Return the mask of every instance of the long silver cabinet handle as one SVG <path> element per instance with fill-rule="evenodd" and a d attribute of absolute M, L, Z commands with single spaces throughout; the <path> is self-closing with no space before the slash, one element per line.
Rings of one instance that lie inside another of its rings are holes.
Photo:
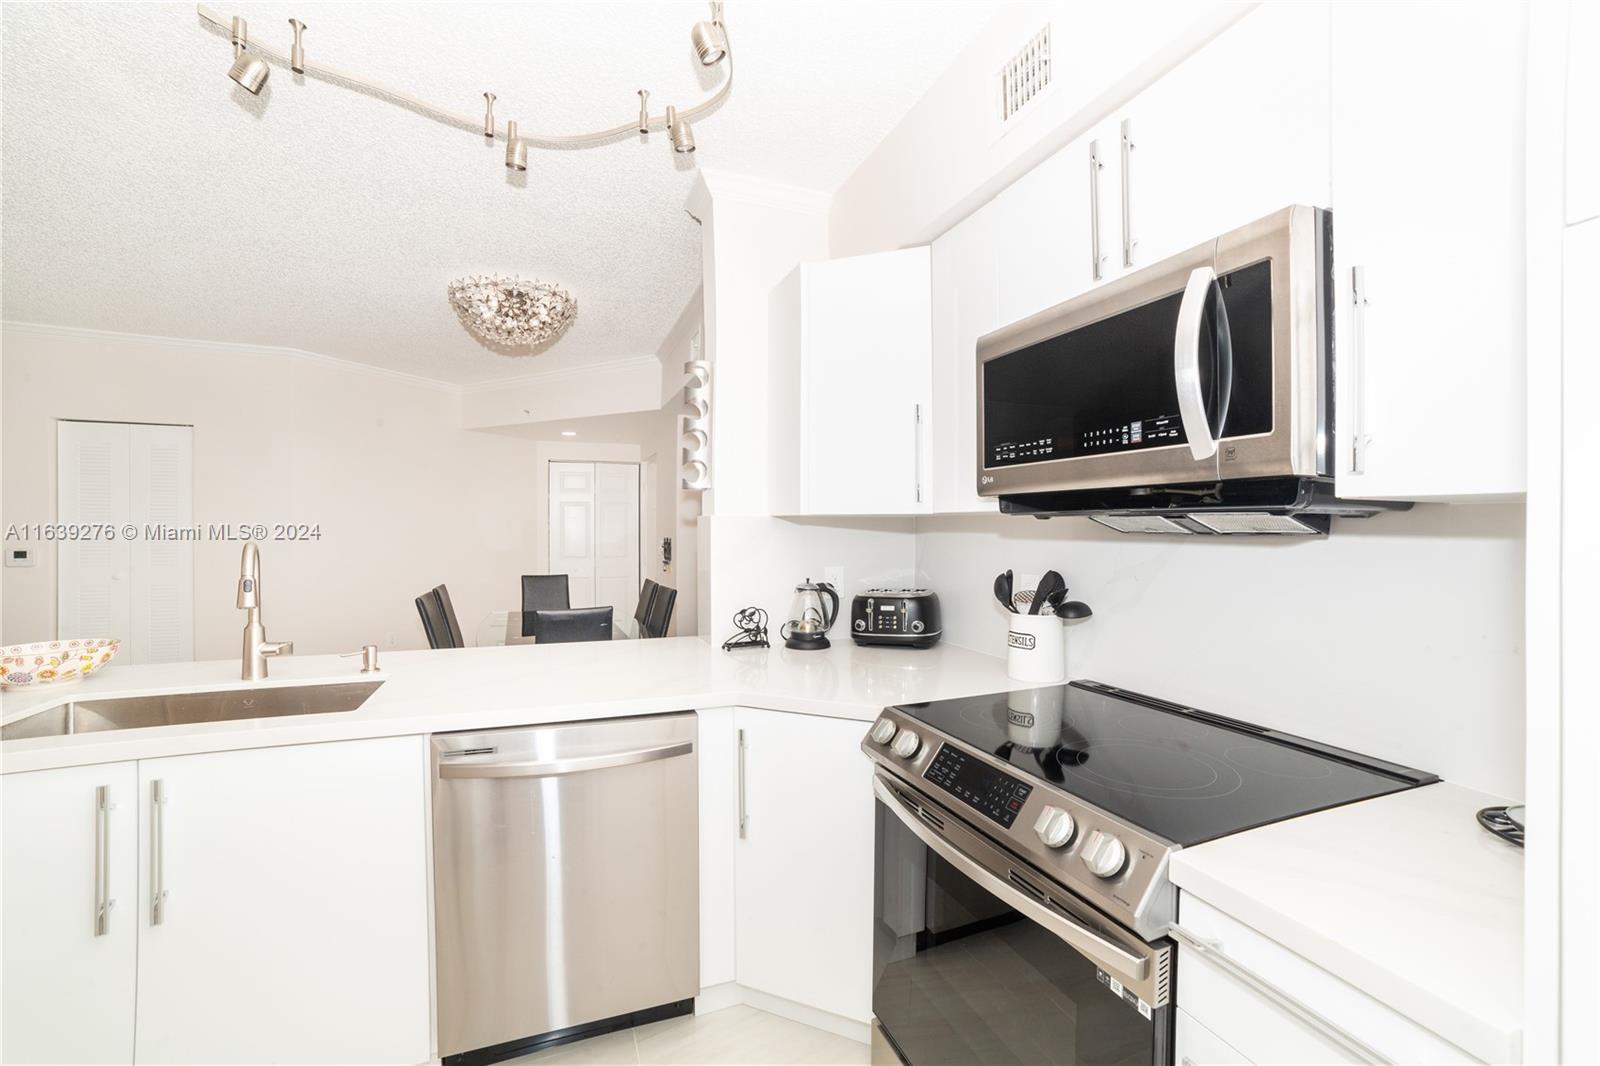
<path fill-rule="evenodd" d="M 151 783 L 151 847 L 150 851 L 151 875 L 151 925 L 163 925 L 165 900 L 168 894 L 164 877 L 164 809 L 167 801 L 163 780 L 157 779 Z"/>
<path fill-rule="evenodd" d="M 1092 279 L 1097 282 L 1103 279 L 1100 234 L 1099 175 L 1103 165 L 1100 160 L 1098 141 L 1091 141 L 1089 151 L 1089 185 L 1091 220 L 1091 239 Z"/>
<path fill-rule="evenodd" d="M 920 444 L 921 436 L 921 406 L 918 402 L 914 407 L 913 430 L 914 482 L 914 494 L 915 502 L 920 503 L 922 499 L 922 492 L 921 479 L 922 473 Z"/>
<path fill-rule="evenodd" d="M 620 752 L 603 755 L 530 762 L 461 762 L 441 763 L 437 769 L 440 779 L 551 777 L 651 762 L 691 754 L 695 748 L 692 740 L 658 747 Z"/>
<path fill-rule="evenodd" d="M 1346 366 L 1351 382 L 1347 395 L 1349 410 L 1351 473 L 1359 475 L 1364 473 L 1365 454 L 1366 450 L 1362 433 L 1361 408 L 1362 374 L 1365 354 L 1367 290 L 1363 266 L 1351 267 L 1352 341 Z"/>
<path fill-rule="evenodd" d="M 94 936 L 103 936 L 109 932 L 109 910 L 113 903 L 109 896 L 110 882 L 109 820 L 110 804 L 109 786 L 96 786 L 95 844 L 95 895 Z"/>
<path fill-rule="evenodd" d="M 1130 269 L 1133 265 L 1133 255 L 1134 243 L 1131 227 L 1131 199 L 1130 158 L 1134 145 L 1131 134 L 1130 119 L 1124 118 L 1120 125 L 1121 167 L 1121 222 L 1123 266 Z"/>
<path fill-rule="evenodd" d="M 741 728 L 737 733 L 738 812 L 738 821 L 739 837 L 744 840 L 748 823 L 748 813 L 746 795 L 746 744 L 745 731 Z"/>
<path fill-rule="evenodd" d="M 1088 927 L 1037 901 L 966 856 L 923 824 L 913 812 L 908 811 L 898 797 L 875 774 L 873 782 L 874 794 L 920 841 L 961 872 L 1005 903 L 1041 925 L 1101 967 L 1142 983 L 1149 975 L 1149 960 L 1128 952 Z"/>
<path fill-rule="evenodd" d="M 1207 959 L 1219 969 L 1260 997 L 1267 1000 L 1336 1045 L 1354 1061 L 1374 1066 L 1391 1066 L 1392 1061 L 1361 1040 L 1294 997 L 1283 991 L 1225 953 L 1220 941 L 1202 936 L 1172 922 L 1166 932 L 1182 946 Z"/>

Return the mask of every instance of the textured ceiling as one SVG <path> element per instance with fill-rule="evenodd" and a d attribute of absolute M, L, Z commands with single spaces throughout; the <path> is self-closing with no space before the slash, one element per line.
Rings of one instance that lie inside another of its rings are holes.
<path fill-rule="evenodd" d="M 4 317 L 10 320 L 299 348 L 457 383 L 485 382 L 655 352 L 699 282 L 699 228 L 682 210 L 698 164 L 830 191 L 838 186 L 953 59 L 990 9 L 981 3 L 728 0 L 725 13 L 738 60 L 736 87 L 719 111 L 695 123 L 698 154 L 673 157 L 662 133 L 579 151 L 531 150 L 527 174 L 513 178 L 503 165 L 504 147 L 372 97 L 274 67 L 266 92 L 254 99 L 226 78 L 230 47 L 185 4 L 4 4 L 0 11 L 0 214 Z M 708 10 L 703 2 L 424 4 L 214 2 L 213 9 L 249 18 L 252 36 L 287 51 L 290 15 L 305 20 L 307 55 L 469 114 L 481 113 L 481 92 L 497 93 L 496 115 L 534 131 L 567 132 L 617 124 L 637 114 L 636 88 L 650 88 L 653 108 L 703 98 L 718 80 L 694 62 L 687 32 Z M 486 348 L 461 329 L 444 296 L 451 277 L 498 271 L 558 282 L 574 292 L 580 315 L 567 335 L 538 354 L 510 356 Z"/>

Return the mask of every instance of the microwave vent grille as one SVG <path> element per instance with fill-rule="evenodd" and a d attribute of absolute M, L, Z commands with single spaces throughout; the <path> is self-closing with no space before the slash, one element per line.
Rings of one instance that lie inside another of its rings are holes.
<path fill-rule="evenodd" d="M 1198 523 L 1218 534 L 1262 534 L 1317 535 L 1323 531 L 1292 516 L 1256 513 L 1223 513 L 1212 512 L 1190 514 L 1189 520 Z"/>
<path fill-rule="evenodd" d="M 1052 76 L 1050 26 L 1046 23 L 1005 65 L 999 73 L 1000 115 L 1002 125 L 1008 123 L 1050 85 Z"/>
<path fill-rule="evenodd" d="M 1091 520 L 1119 532 L 1130 533 L 1171 533 L 1193 535 L 1194 531 L 1166 518 L 1158 516 L 1118 515 L 1090 515 Z"/>

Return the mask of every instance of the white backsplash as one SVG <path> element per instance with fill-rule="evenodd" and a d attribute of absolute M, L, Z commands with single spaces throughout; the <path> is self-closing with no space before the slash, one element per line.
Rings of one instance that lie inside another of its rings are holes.
<path fill-rule="evenodd" d="M 915 541 L 918 576 L 941 596 L 945 642 L 1004 656 L 1007 618 L 992 596 L 993 577 L 1004 568 L 1034 574 L 1056 568 L 1096 615 L 1068 631 L 1068 677 L 1092 678 L 1437 772 L 1448 780 L 1508 797 L 1523 795 L 1523 504 L 1470 506 L 1418 505 L 1412 512 L 1336 522 L 1328 538 L 1190 537 L 1119 535 L 1084 520 L 981 516 L 917 519 Z"/>

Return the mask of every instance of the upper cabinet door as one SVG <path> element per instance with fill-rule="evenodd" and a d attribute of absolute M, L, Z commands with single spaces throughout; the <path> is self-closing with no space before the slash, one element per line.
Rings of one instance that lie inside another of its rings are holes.
<path fill-rule="evenodd" d="M 1090 172 L 1089 139 L 1082 139 L 1055 153 L 1001 192 L 983 212 L 992 219 L 993 275 L 999 320 L 974 337 L 1057 305 L 1087 290 L 1094 282 L 1091 255 L 1091 210 L 1096 198 L 1092 185 L 1100 183 L 1102 214 L 1106 208 L 1113 172 L 1106 167 L 1097 175 Z"/>
<path fill-rule="evenodd" d="M 144 867 L 137 918 L 139 928 L 136 1061 L 143 1063 L 322 1062 L 416 1063 L 431 1058 L 426 818 L 426 738 L 402 737 L 205 754 L 143 761 L 139 765 Z"/>
<path fill-rule="evenodd" d="M 932 244 L 933 328 L 932 434 L 930 444 L 933 511 L 938 513 L 995 512 L 997 502 L 977 495 L 976 390 L 976 339 L 1000 326 L 997 294 L 998 202 L 994 200 Z"/>
<path fill-rule="evenodd" d="M 926 514 L 931 508 L 931 476 L 928 459 L 932 374 L 932 329 L 930 249 L 923 247 L 803 265 L 774 289 L 769 310 L 771 361 L 769 365 L 771 500 L 775 514 L 844 515 Z"/>
<path fill-rule="evenodd" d="M 1106 174 L 1114 173 L 1118 208 L 1108 246 L 1115 272 L 1144 267 L 1295 203 L 1326 208 L 1330 198 L 1326 116 L 1328 105 L 1328 10 L 1323 3 L 1284 3 L 1259 6 L 1134 99 L 1101 134 L 1102 152 L 1112 153 Z"/>
<path fill-rule="evenodd" d="M 133 1062 L 137 927 L 137 771 L 132 762 L 11 774 L 3 778 L 3 888 L 0 892 L 0 936 L 3 941 L 3 999 L 0 1008 L 0 1060 L 9 1063 L 129 1063 Z"/>
<path fill-rule="evenodd" d="M 1346 498 L 1457 499 L 1522 493 L 1525 488 L 1525 394 L 1523 149 L 1527 8 L 1518 4 L 1452 2 L 1393 5 L 1335 4 L 1332 13 L 1332 147 L 1336 320 L 1336 473 L 1338 494 Z"/>

